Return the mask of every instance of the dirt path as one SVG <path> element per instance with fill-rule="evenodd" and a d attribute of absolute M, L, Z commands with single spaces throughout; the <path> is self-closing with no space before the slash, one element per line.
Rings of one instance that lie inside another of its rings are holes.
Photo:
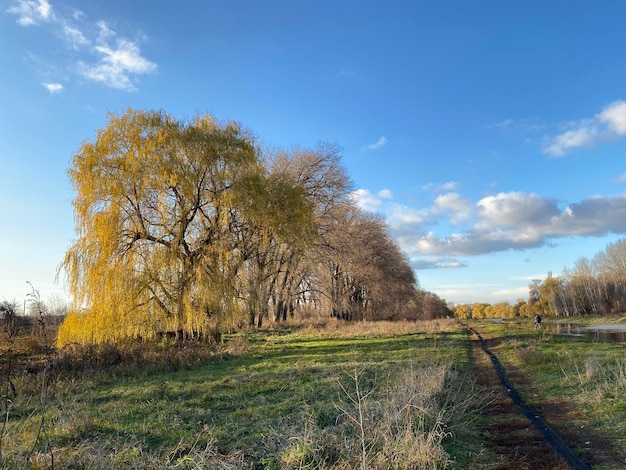
<path fill-rule="evenodd" d="M 496 399 L 488 406 L 486 413 L 490 414 L 492 423 L 484 430 L 490 443 L 494 449 L 504 459 L 499 468 L 505 469 L 586 470 L 592 467 L 576 454 L 565 439 L 550 426 L 537 410 L 527 405 L 521 398 L 515 389 L 515 381 L 510 379 L 497 357 L 489 348 L 480 333 L 471 327 L 467 327 L 479 340 L 473 348 L 473 352 L 478 371 L 478 381 L 482 385 L 497 392 Z"/>

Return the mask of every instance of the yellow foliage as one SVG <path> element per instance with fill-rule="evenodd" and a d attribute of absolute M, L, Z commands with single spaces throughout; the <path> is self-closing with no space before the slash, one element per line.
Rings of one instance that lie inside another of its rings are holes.
<path fill-rule="evenodd" d="M 269 240 L 296 235 L 300 241 L 310 239 L 312 211 L 299 190 L 270 186 L 253 140 L 234 123 L 220 125 L 210 116 L 199 116 L 190 123 L 178 121 L 163 112 L 129 110 L 121 115 L 110 114 L 107 126 L 98 132 L 94 142 L 85 141 L 74 156 L 68 173 L 77 194 L 74 202 L 77 239 L 66 253 L 64 264 L 72 294 L 85 311 L 70 313 L 59 333 L 59 345 L 75 342 L 117 342 L 136 337 L 150 338 L 161 332 L 182 332 L 193 335 L 239 324 L 243 312 L 238 271 L 251 249 L 270 246 Z"/>

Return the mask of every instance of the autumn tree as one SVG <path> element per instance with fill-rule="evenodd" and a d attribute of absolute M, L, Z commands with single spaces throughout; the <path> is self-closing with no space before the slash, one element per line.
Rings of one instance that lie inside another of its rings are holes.
<path fill-rule="evenodd" d="M 482 303 L 476 302 L 471 305 L 472 318 L 477 319 L 482 319 L 487 318 L 487 314 L 486 310 L 491 305 L 487 303 Z"/>
<path fill-rule="evenodd" d="M 424 291 L 423 293 L 424 297 L 423 302 L 423 311 L 420 318 L 424 320 L 428 320 L 440 318 L 445 318 L 449 316 L 453 313 L 448 307 L 445 301 L 432 292 Z"/>
<path fill-rule="evenodd" d="M 605 249 L 599 252 L 590 260 L 584 257 L 577 259 L 573 268 L 565 268 L 558 280 L 558 288 L 556 292 L 558 301 L 556 306 L 559 310 L 556 314 L 562 314 L 567 316 L 617 314 L 622 312 L 626 303 L 626 238 L 607 244 Z"/>
<path fill-rule="evenodd" d="M 337 234 L 344 226 L 340 220 L 345 208 L 349 203 L 349 194 L 353 185 L 341 163 L 339 146 L 320 142 L 315 149 L 296 148 L 289 151 L 269 152 L 265 155 L 270 174 L 289 179 L 292 183 L 304 191 L 304 198 L 313 210 L 314 234 L 312 246 L 303 246 L 295 240 L 290 246 L 281 248 L 280 255 L 276 257 L 278 277 L 271 287 L 271 304 L 274 308 L 274 320 L 285 320 L 288 315 L 293 316 L 298 305 L 301 313 L 322 310 L 327 306 L 320 283 L 320 265 L 326 265 L 328 252 L 337 250 Z"/>
<path fill-rule="evenodd" d="M 347 320 L 363 320 L 400 319 L 409 316 L 410 308 L 414 311 L 420 306 L 420 299 L 417 293 L 417 281 L 413 272 L 404 256 L 394 241 L 390 237 L 384 221 L 379 217 L 364 213 L 353 203 L 348 202 L 335 207 L 333 223 L 322 237 L 323 242 L 315 254 L 317 260 L 313 276 L 316 288 L 331 316 Z"/>
<path fill-rule="evenodd" d="M 497 318 L 510 319 L 514 318 L 515 314 L 514 308 L 507 302 L 499 302 L 491 306 L 491 309 L 489 309 L 488 318 Z"/>
<path fill-rule="evenodd" d="M 382 218 L 364 213 L 357 207 L 351 195 L 353 185 L 340 161 L 340 152 L 337 146 L 330 144 L 319 144 L 314 150 L 296 149 L 290 152 L 280 152 L 274 155 L 271 162 L 272 171 L 280 171 L 291 176 L 296 184 L 303 188 L 307 199 L 314 208 L 314 217 L 317 235 L 312 248 L 305 252 L 299 251 L 288 257 L 284 267 L 285 276 L 276 294 L 278 300 L 276 306 L 278 317 L 284 317 L 286 304 L 292 312 L 295 298 L 302 305 L 319 311 L 330 312 L 331 316 L 352 320 L 369 319 L 397 319 L 415 315 L 415 311 L 421 308 L 420 300 L 417 294 L 418 283 L 414 273 L 400 249 L 390 237 L 388 228 Z"/>
<path fill-rule="evenodd" d="M 415 319 L 418 309 L 424 308 L 423 298 L 418 295 L 418 281 L 406 258 L 396 243 L 391 238 L 386 224 L 381 217 L 362 214 L 356 225 L 354 240 L 357 244 L 354 254 L 355 258 L 355 292 L 359 295 L 353 295 L 353 299 L 361 302 L 363 317 L 372 320 L 398 320 L 408 318 Z"/>
<path fill-rule="evenodd" d="M 343 264 L 353 246 L 348 235 L 350 214 L 356 209 L 349 197 L 352 187 L 352 183 L 341 163 L 339 150 L 335 145 L 321 144 L 314 150 L 297 148 L 287 152 L 278 152 L 272 155 L 269 164 L 271 171 L 287 174 L 300 186 L 304 189 L 306 198 L 314 208 L 314 216 L 316 231 L 316 238 L 312 248 L 303 252 L 296 252 L 285 259 L 283 280 L 275 291 L 276 319 L 284 319 L 288 311 L 293 312 L 295 301 L 299 304 L 304 312 L 324 312 L 337 316 L 347 298 L 347 287 L 338 263 Z"/>
<path fill-rule="evenodd" d="M 257 194 L 255 199 L 263 203 L 262 211 L 265 216 L 242 217 L 239 223 L 239 229 L 235 232 L 241 237 L 239 241 L 245 253 L 245 262 L 238 275 L 242 288 L 242 298 L 246 300 L 250 325 L 262 326 L 263 320 L 269 316 L 270 306 L 277 293 L 292 285 L 292 273 L 289 268 L 311 244 L 316 236 L 313 216 L 313 207 L 306 199 L 305 189 L 286 174 L 274 171 L 265 178 L 264 186 L 256 189 Z"/>
<path fill-rule="evenodd" d="M 527 304 L 526 300 L 522 299 L 517 299 L 516 303 L 512 306 L 513 314 L 513 318 L 525 317 L 526 316 Z"/>
<path fill-rule="evenodd" d="M 550 271 L 543 282 L 539 280 L 533 280 L 533 283 L 529 285 L 529 299 L 527 312 L 533 315 L 538 314 L 542 316 L 561 316 L 565 315 L 565 309 L 562 296 L 563 288 L 561 279 L 553 276 Z"/>
<path fill-rule="evenodd" d="M 471 319 L 472 317 L 472 305 L 470 304 L 457 304 L 454 308 L 454 313 L 457 319 Z"/>
<path fill-rule="evenodd" d="M 46 303 L 47 307 L 47 311 L 52 315 L 59 316 L 63 316 L 67 314 L 68 308 L 68 301 L 60 294 L 56 293 L 49 296 Z"/>
<path fill-rule="evenodd" d="M 607 301 L 606 310 L 613 313 L 623 312 L 626 308 L 626 239 L 620 239 L 615 242 L 607 244 L 606 248 L 595 256 L 594 262 L 606 301 Z"/>
<path fill-rule="evenodd" d="M 69 175 L 76 192 L 74 205 L 78 237 L 66 254 L 64 264 L 73 298 L 87 313 L 70 313 L 59 333 L 59 342 L 117 341 L 131 337 L 149 338 L 162 331 L 176 332 L 179 337 L 211 334 L 244 321 L 255 289 L 242 289 L 241 273 L 252 266 L 267 244 L 287 242 L 292 233 L 302 233 L 298 227 L 310 227 L 311 210 L 298 188 L 290 187 L 288 180 L 271 180 L 261 162 L 254 138 L 235 123 L 220 124 L 209 116 L 199 116 L 190 121 L 177 120 L 163 112 L 130 110 L 121 115 L 110 114 L 106 127 L 98 132 L 94 142 L 85 141 L 73 158 Z"/>

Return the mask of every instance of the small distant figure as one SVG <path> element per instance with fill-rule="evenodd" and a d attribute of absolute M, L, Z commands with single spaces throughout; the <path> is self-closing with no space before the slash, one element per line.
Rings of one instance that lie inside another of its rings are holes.
<path fill-rule="evenodd" d="M 534 324 L 536 329 L 540 329 L 541 327 L 542 320 L 541 316 L 537 314 L 534 318 Z"/>

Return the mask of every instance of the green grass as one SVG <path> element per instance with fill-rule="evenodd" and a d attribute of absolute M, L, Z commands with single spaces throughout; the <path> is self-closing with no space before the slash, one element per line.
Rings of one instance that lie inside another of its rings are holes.
<path fill-rule="evenodd" d="M 476 385 L 472 374 L 476 371 L 469 333 L 453 321 L 414 323 L 364 323 L 352 325 L 331 322 L 246 332 L 225 337 L 224 344 L 180 349 L 163 345 L 140 348 L 132 345 L 120 351 L 111 348 L 74 350 L 67 358 L 60 352 L 52 375 L 13 373 L 17 396 L 12 396 L 4 385 L 1 392 L 12 400 L 1 416 L 7 423 L 0 433 L 2 468 L 51 468 L 77 469 L 182 469 L 203 468 L 228 469 L 433 469 L 496 469 L 499 458 L 482 439 L 481 425 L 500 418 L 479 413 L 491 396 Z M 526 379 L 513 384 L 530 406 L 564 402 L 568 408 L 551 424 L 558 430 L 578 429 L 619 449 L 626 449 L 626 362 L 623 346 L 580 338 L 560 336 L 534 330 L 530 323 L 475 322 L 506 369 Z M 605 470 L 622 468 L 607 457 L 593 467 Z M 585 456 L 598 451 L 592 446 L 578 449 Z M 32 360 L 38 365 L 46 363 L 40 355 Z M 80 363 L 71 362 L 68 357 L 81 358 Z"/>
<path fill-rule="evenodd" d="M 251 468 L 268 469 L 303 468 L 464 468 L 490 459 L 487 451 L 478 452 L 473 433 L 474 411 L 481 406 L 484 395 L 475 391 L 470 372 L 467 334 L 453 322 L 415 324 L 383 324 L 325 328 L 289 328 L 229 336 L 218 355 L 180 368 L 117 368 L 90 371 L 85 368 L 53 377 L 45 391 L 44 435 L 40 434 L 42 412 L 36 377 L 15 378 L 19 393 L 9 408 L 7 427 L 2 436 L 2 455 L 4 467 L 47 468 L 55 461 L 56 468 Z"/>

